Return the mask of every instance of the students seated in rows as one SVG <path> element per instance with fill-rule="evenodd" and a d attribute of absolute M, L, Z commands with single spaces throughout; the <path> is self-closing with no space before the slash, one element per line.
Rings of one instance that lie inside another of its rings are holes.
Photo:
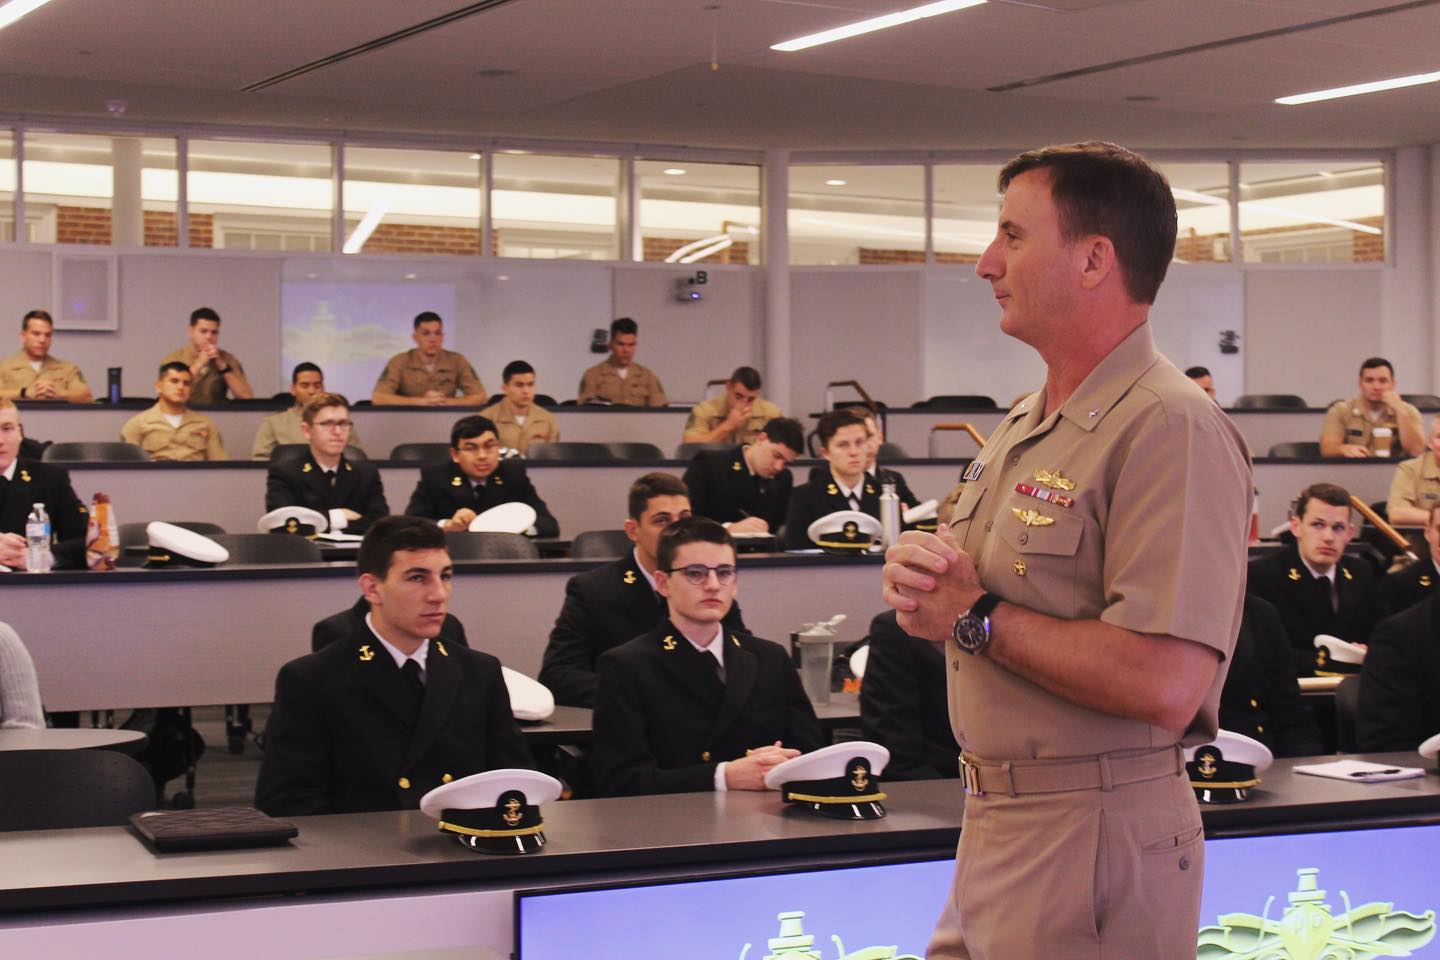
<path fill-rule="evenodd" d="M 615 320 L 610 324 L 609 358 L 587 369 L 582 376 L 577 393 L 579 403 L 605 403 L 630 406 L 663 407 L 669 402 L 660 380 L 654 372 L 634 361 L 638 340 L 638 326 L 632 318 L 622 317 Z"/>
<path fill-rule="evenodd" d="M 869 447 L 867 455 L 866 470 L 867 475 L 878 483 L 895 483 L 896 493 L 904 507 L 913 507 L 920 502 L 909 486 L 903 475 L 898 470 L 880 465 L 878 461 L 880 449 L 884 443 L 884 434 L 880 419 L 874 410 L 865 406 L 853 406 L 848 408 L 865 422 Z M 812 480 L 816 469 L 822 470 L 825 468 L 812 468 Z"/>
<path fill-rule="evenodd" d="M 268 470 L 265 503 L 266 512 L 289 506 L 303 506 L 328 517 L 328 530 L 362 534 L 371 524 L 390 513 L 378 469 L 366 460 L 351 461 L 344 454 L 352 426 L 348 401 L 340 394 L 322 393 L 310 398 L 301 413 L 301 429 L 310 450 L 303 459 L 271 463 Z"/>
<path fill-rule="evenodd" d="M 688 443 L 750 443 L 763 429 L 766 423 L 783 415 L 779 407 L 761 396 L 762 380 L 760 373 L 752 367 L 743 366 L 735 369 L 727 381 L 722 395 L 702 401 L 693 407 L 685 426 L 682 441 Z"/>
<path fill-rule="evenodd" d="M 472 415 L 459 419 L 452 428 L 450 439 L 450 461 L 425 466 L 405 510 L 405 514 L 437 520 L 447 532 L 465 531 L 478 514 L 503 503 L 524 502 L 536 511 L 535 532 L 540 537 L 558 537 L 558 523 L 529 479 L 524 463 L 516 459 L 500 460 L 501 446 L 495 424 L 484 416 Z"/>
<path fill-rule="evenodd" d="M 675 522 L 659 536 L 655 589 L 665 598 L 666 618 L 651 630 L 600 656 L 595 704 L 592 770 L 600 793 L 613 796 L 717 790 L 763 790 L 765 772 L 780 762 L 823 745 L 823 735 L 789 654 L 779 645 L 727 627 L 724 621 L 732 606 L 738 585 L 733 541 L 721 525 L 699 516 Z"/>
<path fill-rule="evenodd" d="M 879 517 L 879 486 L 866 470 L 870 452 L 870 440 L 864 420 L 847 408 L 828 411 L 820 418 L 817 432 L 828 467 L 817 477 L 813 472 L 809 482 L 796 488 L 792 493 L 785 523 L 784 542 L 785 549 L 806 549 L 814 546 L 808 535 L 808 528 L 813 521 L 834 512 L 852 510 Z"/>
<path fill-rule="evenodd" d="M 490 769 L 533 766 L 531 756 L 515 724 L 498 660 L 493 656 L 437 640 L 452 592 L 452 566 L 442 531 L 434 524 L 412 517 L 387 517 L 373 525 L 361 545 L 357 565 L 359 587 L 371 607 L 362 626 L 343 639 L 287 664 L 279 671 L 256 790 L 256 806 L 274 816 L 286 816 L 416 808 L 423 794 L 444 783 Z"/>
<path fill-rule="evenodd" d="M 19 457 L 23 433 L 19 413 L 13 401 L 0 397 L 0 564 L 13 570 L 25 570 L 28 566 L 25 534 L 27 520 L 34 503 L 43 503 L 50 519 L 52 534 L 52 553 L 55 569 L 85 567 L 85 536 L 89 518 L 88 509 L 76 496 L 67 471 L 56 465 Z"/>
<path fill-rule="evenodd" d="M 692 514 L 684 482 L 672 475 L 659 472 L 642 475 L 629 487 L 624 531 L 635 547 L 629 553 L 611 562 L 572 577 L 567 584 L 563 605 L 550 634 L 538 680 L 552 691 L 558 704 L 582 707 L 594 706 L 596 661 L 603 653 L 653 629 L 665 616 L 664 602 L 656 590 L 657 551 L 660 534 L 670 525 Z M 746 629 L 737 603 L 726 617 L 726 629 L 739 632 Z"/>
<path fill-rule="evenodd" d="M 21 351 L 0 363 L 0 399 L 57 400 L 78 403 L 92 403 L 92 393 L 81 371 L 75 364 L 53 357 L 50 353 L 53 336 L 53 320 L 48 312 L 38 309 L 29 311 L 22 319 Z"/>
<path fill-rule="evenodd" d="M 1323 740 L 1310 707 L 1302 698 L 1284 625 L 1274 606 L 1252 593 L 1246 593 L 1240 628 L 1222 689 L 1219 707 L 1220 729 L 1245 735 L 1265 744 L 1276 757 L 1312 756 L 1325 752 Z"/>
<path fill-rule="evenodd" d="M 1250 562 L 1247 589 L 1276 607 L 1287 633 L 1297 676 L 1312 676 L 1316 666 L 1315 635 L 1324 634 L 1357 644 L 1365 644 L 1375 623 L 1376 588 L 1373 567 L 1368 561 L 1345 557 L 1344 550 L 1355 534 L 1348 491 L 1334 484 L 1318 483 L 1305 488 L 1293 504 L 1289 523 L 1296 542 Z"/>
<path fill-rule="evenodd" d="M 209 417 L 190 409 L 193 376 L 190 367 L 180 361 L 170 361 L 161 366 L 155 386 L 158 397 L 155 405 L 129 419 L 122 428 L 121 440 L 141 446 L 152 460 L 177 461 L 210 461 L 227 459 L 219 429 Z"/>
<path fill-rule="evenodd" d="M 1414 751 L 1421 743 L 1440 732 L 1440 642 L 1440 593 L 1432 593 L 1428 598 L 1378 623 L 1366 653 L 1360 685 L 1357 724 L 1358 749 L 1365 752 Z"/>
<path fill-rule="evenodd" d="M 503 400 L 481 410 L 480 415 L 492 420 L 496 425 L 501 446 L 526 454 L 532 444 L 557 442 L 561 439 L 558 422 L 552 414 L 535 403 L 537 386 L 535 369 L 525 360 L 515 360 L 507 364 L 503 371 Z"/>
<path fill-rule="evenodd" d="M 444 327 L 442 318 L 432 311 L 423 311 L 414 318 L 412 336 L 417 347 L 395 355 L 388 361 L 373 390 L 372 401 L 378 405 L 462 406 L 480 407 L 485 403 L 487 396 L 482 382 L 467 359 L 459 353 L 443 349 Z"/>
<path fill-rule="evenodd" d="M 267 460 L 277 445 L 309 443 L 301 429 L 301 413 L 307 401 L 317 395 L 326 392 L 322 369 L 314 363 L 304 362 L 295 366 L 292 372 L 291 394 L 294 399 L 293 405 L 282 412 L 270 415 L 263 419 L 257 432 L 252 451 L 252 459 Z M 363 452 L 357 428 L 352 424 L 348 445 Z"/>
<path fill-rule="evenodd" d="M 1372 357 L 1362 362 L 1359 379 L 1360 394 L 1348 400 L 1337 401 L 1327 410 L 1320 437 L 1322 456 L 1353 458 L 1419 456 L 1426 446 L 1421 415 L 1416 407 L 1404 401 L 1398 393 L 1392 364 L 1384 358 Z"/>
<path fill-rule="evenodd" d="M 1424 529 L 1424 536 L 1428 549 L 1413 563 L 1385 576 L 1380 582 L 1377 617 L 1382 618 L 1394 615 L 1426 599 L 1434 593 L 1440 580 L 1440 503 L 1436 503 L 1427 514 Z"/>
<path fill-rule="evenodd" d="M 803 431 L 797 420 L 774 417 L 751 443 L 724 450 L 703 450 L 696 453 L 683 476 L 694 513 L 719 522 L 733 532 L 776 532 L 784 521 L 793 481 L 789 467 L 803 450 Z"/>
<path fill-rule="evenodd" d="M 254 395 L 239 361 L 234 355 L 218 347 L 221 321 L 218 313 L 210 307 L 199 307 L 191 313 L 189 323 L 189 340 L 184 346 L 173 351 L 161 360 L 161 365 L 178 362 L 186 366 L 192 375 L 191 402 L 203 406 L 215 405 L 225 402 L 227 394 L 236 399 L 251 399 Z"/>
<path fill-rule="evenodd" d="M 1418 526 L 1424 524 L 1432 508 L 1440 502 L 1440 415 L 1433 419 L 1426 441 L 1426 449 L 1420 455 L 1397 464 L 1392 480 L 1386 507 L 1388 521 L 1394 526 Z"/>
<path fill-rule="evenodd" d="M 892 753 L 884 773 L 887 780 L 915 780 L 959 777 L 959 749 L 949 720 L 944 649 L 939 644 L 906 634 L 896 623 L 896 612 L 892 610 L 873 618 L 868 635 L 869 651 L 859 697 L 863 738 L 882 744 Z"/>

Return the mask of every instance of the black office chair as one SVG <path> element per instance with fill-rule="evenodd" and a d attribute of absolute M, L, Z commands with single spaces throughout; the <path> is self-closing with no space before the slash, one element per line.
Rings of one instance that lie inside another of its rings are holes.
<path fill-rule="evenodd" d="M 1244 394 L 1235 399 L 1233 409 L 1306 409 L 1308 405 L 1304 399 L 1298 395 L 1284 394 Z"/>
<path fill-rule="evenodd" d="M 886 441 L 881 444 L 878 453 L 878 459 L 882 461 L 890 461 L 900 459 L 908 459 L 909 455 L 905 449 L 896 443 Z"/>
<path fill-rule="evenodd" d="M 665 459 L 662 451 L 657 445 L 641 442 L 609 442 L 604 444 L 614 459 L 636 461 L 659 461 Z"/>
<path fill-rule="evenodd" d="M 323 558 L 320 548 L 313 542 L 304 537 L 284 534 L 256 533 L 240 534 L 220 534 L 212 537 L 228 550 L 230 555 L 228 564 L 290 564 L 319 563 Z"/>
<path fill-rule="evenodd" d="M 1440 411 L 1440 397 L 1433 394 L 1402 394 L 1402 399 L 1415 406 L 1420 410 L 1426 412 Z"/>
<path fill-rule="evenodd" d="M 1357 734 L 1360 690 L 1362 675 L 1352 675 L 1341 680 L 1334 690 L 1337 742 L 1337 751 L 1341 753 L 1354 753 L 1358 751 L 1358 738 Z"/>
<path fill-rule="evenodd" d="M 997 409 L 997 404 L 993 398 L 983 395 L 936 395 L 910 405 L 912 409 L 949 410 L 992 410 Z"/>
<path fill-rule="evenodd" d="M 729 450 L 736 446 L 736 443 L 716 442 L 686 442 L 678 445 L 675 450 L 675 459 L 690 461 L 698 452 L 705 450 Z"/>
<path fill-rule="evenodd" d="M 528 560 L 539 559 L 539 551 L 535 544 L 520 534 L 492 532 L 467 532 L 447 532 L 445 536 L 447 550 L 454 561 L 517 559 Z"/>
<path fill-rule="evenodd" d="M 576 535 L 571 544 L 570 555 L 572 559 L 612 559 L 624 556 L 632 550 L 634 545 L 623 530 L 590 530 Z"/>
<path fill-rule="evenodd" d="M 149 460 L 148 454 L 138 445 L 116 441 L 86 441 L 84 442 L 58 442 L 50 444 L 44 451 L 43 458 L 45 462 L 140 462 Z"/>
<path fill-rule="evenodd" d="M 1317 458 L 1321 457 L 1320 445 L 1318 441 L 1301 441 L 1297 442 L 1283 442 L 1272 445 L 1269 449 L 1268 456 L 1272 458 L 1291 459 L 1298 459 Z"/>
<path fill-rule="evenodd" d="M 271 450 L 269 461 L 273 463 L 283 463 L 303 461 L 309 452 L 309 444 L 278 444 Z M 344 456 L 353 461 L 360 461 L 368 459 L 367 455 L 357 447 L 347 445 L 344 451 Z"/>
<path fill-rule="evenodd" d="M 426 442 L 399 443 L 391 450 L 390 459 L 396 461 L 428 463 L 441 462 L 449 459 L 450 447 L 448 443 Z"/>
<path fill-rule="evenodd" d="M 124 825 L 130 815 L 155 808 L 156 788 L 144 766 L 126 754 L 110 750 L 58 749 L 0 752 L 0 783 L 7 785 L 0 792 L 0 831 L 39 830 Z"/>
<path fill-rule="evenodd" d="M 616 458 L 607 444 L 586 442 L 561 442 L 532 444 L 527 453 L 527 460 L 560 460 L 609 461 Z"/>
<path fill-rule="evenodd" d="M 122 551 L 131 546 L 144 546 L 148 544 L 146 529 L 150 521 L 120 523 L 118 528 L 119 546 Z M 201 521 L 166 521 L 187 530 L 209 537 L 213 537 L 226 532 L 223 526 L 211 522 Z"/>

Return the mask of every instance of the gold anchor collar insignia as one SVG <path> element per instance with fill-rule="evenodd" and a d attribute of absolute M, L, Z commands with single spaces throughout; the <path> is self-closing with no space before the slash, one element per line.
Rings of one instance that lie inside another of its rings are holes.
<path fill-rule="evenodd" d="M 351 465 L 347 461 L 344 465 L 347 472 L 352 470 L 353 469 Z"/>
<path fill-rule="evenodd" d="M 835 483 L 831 482 L 827 486 L 826 490 L 827 494 L 832 495 L 838 495 L 839 491 Z"/>
<path fill-rule="evenodd" d="M 369 644 L 363 644 L 359 650 L 359 660 L 362 662 L 368 662 L 374 659 L 375 653 Z"/>
<path fill-rule="evenodd" d="M 458 476 L 453 476 L 450 484 L 454 487 L 460 487 L 464 484 L 462 478 Z"/>
<path fill-rule="evenodd" d="M 1070 492 L 1075 490 L 1075 482 L 1062 476 L 1062 471 L 1040 469 L 1035 472 L 1034 478 L 1037 483 L 1049 488 Z"/>
<path fill-rule="evenodd" d="M 439 653 L 444 656 L 448 657 L 449 655 L 447 650 L 442 642 L 436 640 L 434 644 Z"/>
<path fill-rule="evenodd" d="M 875 489 L 868 481 L 865 486 L 865 492 L 868 494 L 875 494 Z"/>
<path fill-rule="evenodd" d="M 732 471 L 736 472 L 740 472 L 742 468 L 740 463 L 738 460 L 732 462 Z"/>
<path fill-rule="evenodd" d="M 302 467 L 302 473 L 309 473 L 313 471 L 313 464 L 307 461 Z"/>
<path fill-rule="evenodd" d="M 635 571 L 632 569 L 628 569 L 625 573 L 622 579 L 626 585 L 634 585 L 637 581 Z"/>
<path fill-rule="evenodd" d="M 740 642 L 737 636 L 732 633 L 730 638 L 734 646 L 739 647 L 741 646 Z"/>
<path fill-rule="evenodd" d="M 1293 567 L 1289 569 L 1287 576 L 1289 580 L 1297 582 L 1301 580 L 1301 576 L 1299 572 L 1296 568 Z"/>
<path fill-rule="evenodd" d="M 662 646 L 665 651 L 673 651 L 676 647 L 676 642 L 673 635 L 666 635 L 662 641 Z"/>
<path fill-rule="evenodd" d="M 1432 578 L 1428 575 L 1422 575 L 1419 579 L 1419 585 L 1423 587 L 1428 587 L 1432 586 Z"/>
<path fill-rule="evenodd" d="M 1341 572 L 1343 576 L 1346 580 L 1353 580 L 1353 576 L 1351 572 L 1348 568 L 1342 568 Z"/>
<path fill-rule="evenodd" d="M 1037 510 L 1031 509 L 1022 510 L 1019 508 L 1012 508 L 1013 513 L 1026 527 L 1039 526 L 1048 526 L 1055 523 L 1054 518 L 1043 516 Z"/>
<path fill-rule="evenodd" d="M 495 486 L 503 485 L 503 477 L 497 473 L 492 475 L 491 479 Z"/>
<path fill-rule="evenodd" d="M 31 476 L 26 469 L 23 468 L 18 471 L 21 481 L 27 483 L 31 482 Z"/>

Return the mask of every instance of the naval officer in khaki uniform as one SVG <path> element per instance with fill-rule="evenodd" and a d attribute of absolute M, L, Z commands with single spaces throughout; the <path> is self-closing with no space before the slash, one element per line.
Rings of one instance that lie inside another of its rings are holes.
<path fill-rule="evenodd" d="M 1359 380 L 1360 394 L 1348 400 L 1337 401 L 1327 410 L 1320 438 L 1322 456 L 1353 458 L 1419 456 L 1425 448 L 1423 421 L 1418 409 L 1401 398 L 1397 391 L 1392 365 L 1383 357 L 1371 357 L 1362 362 Z"/>
<path fill-rule="evenodd" d="M 1387 501 L 1387 518 L 1393 526 L 1417 526 L 1427 523 L 1431 509 L 1440 504 L 1440 415 L 1433 420 L 1426 444 L 1427 450 L 1419 456 L 1398 463 L 1393 477 Z"/>
<path fill-rule="evenodd" d="M 967 794 L 955 882 L 926 957 L 1165 960 L 1194 954 L 1203 870 L 1203 834 L 1197 806 L 1183 768 L 1181 748 L 1215 736 L 1219 695 L 1241 617 L 1251 474 L 1243 439 L 1221 410 L 1157 352 L 1147 317 L 1172 252 L 1177 216 L 1168 183 L 1143 159 L 1112 144 L 1088 143 L 1024 153 L 1002 169 L 1000 229 L 976 267 L 1000 302 L 1002 331 L 1033 346 L 1048 365 L 1045 386 L 1007 414 L 969 469 L 948 530 L 906 533 L 887 553 L 884 594 L 905 632 L 945 644 L 951 713 Z"/>
<path fill-rule="evenodd" d="M 578 402 L 582 404 L 599 402 L 618 405 L 660 407 L 666 406 L 668 399 L 660 379 L 653 371 L 634 362 L 634 357 L 638 344 L 638 326 L 632 318 L 620 317 L 611 323 L 609 345 L 610 357 L 585 371 L 578 387 Z"/>
<path fill-rule="evenodd" d="M 77 365 L 51 356 L 49 352 L 53 338 L 53 320 L 47 311 L 37 309 L 27 312 L 22 320 L 21 351 L 0 363 L 0 399 L 19 399 L 59 400 L 76 403 L 89 403 L 93 400 L 90 388 Z"/>
<path fill-rule="evenodd" d="M 184 461 L 210 461 L 227 459 L 219 429 L 211 419 L 187 407 L 191 393 L 192 376 L 190 368 L 183 361 L 171 361 L 161 366 L 156 386 L 158 397 L 155 406 L 129 419 L 122 428 L 121 437 L 123 441 L 141 446 L 153 460 Z"/>

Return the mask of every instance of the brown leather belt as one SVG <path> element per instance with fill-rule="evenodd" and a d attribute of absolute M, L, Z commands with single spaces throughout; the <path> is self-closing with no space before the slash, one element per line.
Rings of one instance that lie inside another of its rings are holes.
<path fill-rule="evenodd" d="M 992 761 L 963 753 L 959 761 L 966 795 L 998 794 L 1012 796 L 1098 789 L 1108 791 L 1115 787 L 1177 775 L 1185 771 L 1182 747 L 1176 746 L 1141 753 L 1111 754 L 1052 761 Z"/>

